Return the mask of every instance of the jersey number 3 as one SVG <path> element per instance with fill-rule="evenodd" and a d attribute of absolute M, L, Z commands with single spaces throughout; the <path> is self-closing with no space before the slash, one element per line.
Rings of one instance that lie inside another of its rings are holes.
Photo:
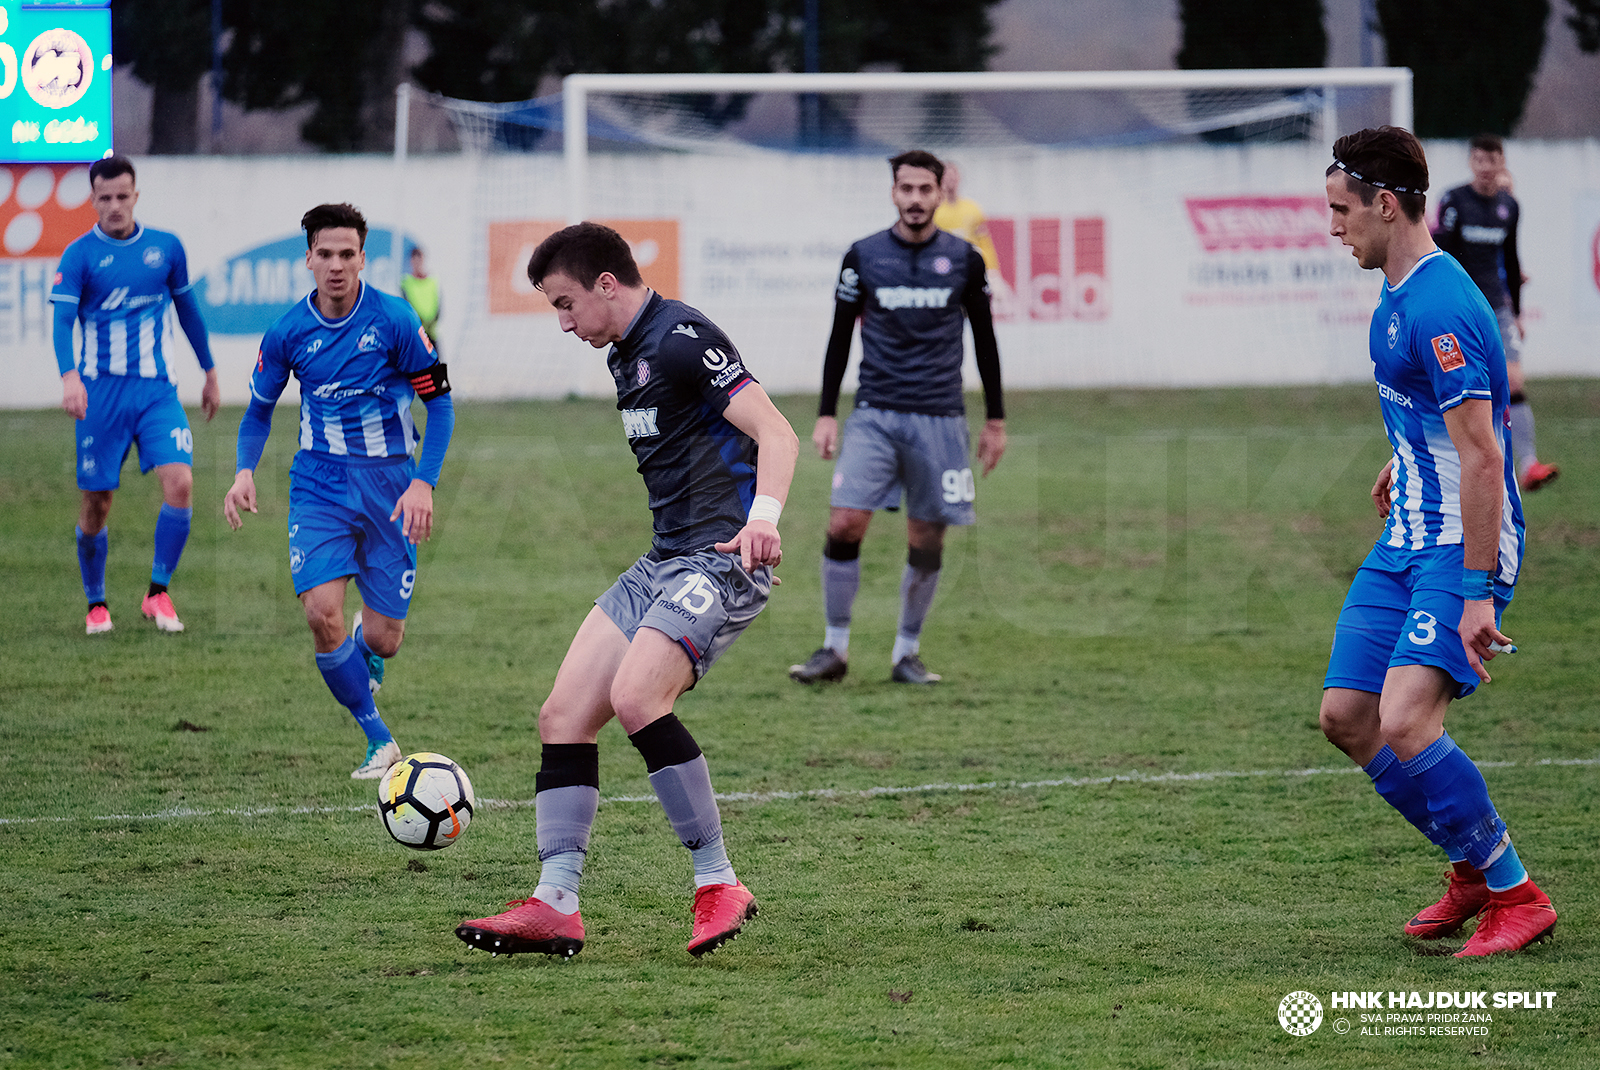
<path fill-rule="evenodd" d="M 1437 635 L 1437 619 L 1432 614 L 1419 610 L 1412 613 L 1411 618 L 1418 622 L 1413 630 L 1407 636 L 1408 640 L 1415 645 L 1424 646 L 1433 643 Z"/>

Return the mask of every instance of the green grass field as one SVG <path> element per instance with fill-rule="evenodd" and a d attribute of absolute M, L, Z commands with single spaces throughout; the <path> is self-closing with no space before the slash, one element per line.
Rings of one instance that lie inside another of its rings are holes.
<path fill-rule="evenodd" d="M 710 758 L 733 860 L 762 907 L 743 937 L 703 962 L 688 957 L 690 870 L 620 729 L 601 736 L 602 804 L 582 893 L 589 944 L 571 963 L 469 952 L 451 930 L 534 888 L 535 714 L 587 604 L 647 545 L 649 514 L 611 403 L 462 404 L 404 645 L 379 701 L 403 748 L 441 750 L 464 764 L 486 804 L 459 846 L 423 855 L 393 844 L 376 821 L 373 784 L 347 778 L 363 754 L 360 732 L 323 686 L 289 581 L 284 523 L 293 417 L 282 412 L 261 474 L 262 510 L 236 535 L 221 520 L 239 411 L 196 426 L 196 521 L 173 594 L 189 630 L 165 636 L 138 618 L 159 491 L 129 464 L 111 521 L 111 635 L 87 639 L 71 535 L 76 509 L 70 424 L 60 412 L 0 412 L 0 554 L 10 607 L 0 622 L 0 1067 L 1179 1067 L 1591 1067 L 1600 1033 L 1599 677 L 1594 653 L 1600 640 L 1600 381 L 1536 383 L 1541 453 L 1565 469 L 1556 485 L 1529 498 L 1529 562 L 1505 626 L 1523 652 L 1493 662 L 1494 682 L 1453 711 L 1449 730 L 1480 763 L 1528 866 L 1562 911 L 1555 939 L 1519 956 L 1464 962 L 1400 935 L 1403 921 L 1438 894 L 1443 862 L 1316 730 L 1320 680 L 1343 589 L 1379 529 L 1366 493 L 1386 454 L 1371 388 L 1012 394 L 1010 454 L 979 490 L 980 525 L 954 533 L 922 653 L 945 683 L 919 691 L 887 683 L 904 537 L 898 517 L 882 514 L 867 541 L 848 680 L 805 690 L 784 676 L 821 638 L 817 568 L 829 467 L 805 455 L 783 521 L 789 560 L 768 610 L 677 710 Z M 1331 1009 L 1334 991 L 1556 992 L 1553 1010 L 1493 1010 L 1484 1036 L 1361 1036 L 1360 1012 Z M 1278 1001 L 1299 989 L 1322 999 L 1326 1022 L 1305 1038 L 1279 1028 Z M 804 440 L 814 399 L 780 399 Z"/>

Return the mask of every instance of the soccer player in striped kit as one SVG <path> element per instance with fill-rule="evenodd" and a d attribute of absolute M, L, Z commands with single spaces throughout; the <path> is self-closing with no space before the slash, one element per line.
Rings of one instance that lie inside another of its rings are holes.
<path fill-rule="evenodd" d="M 88 608 L 85 631 L 92 636 L 113 630 L 105 588 L 109 539 L 106 524 L 127 452 L 137 443 L 142 474 L 155 469 L 164 501 L 155 526 L 151 581 L 140 610 L 163 632 L 184 631 L 167 589 L 191 531 L 193 435 L 178 396 L 165 345 L 165 314 L 170 302 L 205 374 L 201 407 L 209 423 L 220 407 L 220 391 L 204 322 L 188 275 L 185 250 L 177 236 L 140 225 L 133 215 L 139 197 L 134 166 L 125 156 L 110 156 L 92 164 L 88 173 L 98 224 L 67 247 L 59 263 L 50 299 L 54 307 L 54 347 L 63 383 L 63 409 L 75 417 L 77 482 L 83 494 L 75 540 Z M 73 354 L 74 324 L 82 323 L 81 354 Z"/>
<path fill-rule="evenodd" d="M 1510 388 L 1499 330 L 1491 306 L 1459 263 L 1435 246 L 1423 217 L 1429 172 L 1421 144 L 1409 131 L 1385 126 L 1348 135 L 1337 142 L 1325 182 L 1332 216 L 1330 233 L 1351 249 L 1362 269 L 1381 268 L 1386 278 L 1368 335 L 1381 413 L 1393 452 L 1370 492 L 1385 529 L 1357 572 L 1338 619 L 1319 719 L 1327 738 L 1364 768 L 1382 797 L 1451 859 L 1447 893 L 1406 923 L 1405 933 L 1424 940 L 1447 937 L 1477 915 L 1478 925 L 1457 958 L 1518 950 L 1550 933 L 1557 919 L 1549 899 L 1529 878 L 1476 765 L 1443 728 L 1450 703 L 1491 680 L 1485 664 L 1512 644 L 1498 628 L 1519 572 L 1525 532 L 1506 419 Z"/>
<path fill-rule="evenodd" d="M 361 280 L 367 223 L 359 211 L 349 204 L 325 204 L 308 211 L 301 221 L 308 241 L 307 261 L 317 287 L 267 330 L 250 384 L 251 400 L 239 429 L 236 479 L 224 498 L 224 516 L 235 531 L 242 525 L 241 511 L 257 512 L 254 473 L 270 433 L 273 408 L 292 374 L 300 383 L 299 449 L 291 467 L 289 567 L 313 637 L 318 667 L 335 698 L 350 711 L 368 738 L 367 758 L 350 774 L 354 779 L 376 779 L 403 756 L 372 699 L 386 659 L 398 652 L 417 575 L 417 544 L 432 536 L 433 497 L 455 422 L 446 368 L 438 361 L 419 319 L 404 300 L 373 289 Z M 349 636 L 345 633 L 343 599 L 353 576 L 364 602 Z M 426 407 L 427 425 L 420 459 L 412 461 L 417 439 L 411 405 L 419 397 Z"/>

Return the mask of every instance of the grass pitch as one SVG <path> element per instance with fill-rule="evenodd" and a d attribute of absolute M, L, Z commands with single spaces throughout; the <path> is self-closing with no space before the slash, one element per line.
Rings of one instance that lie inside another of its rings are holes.
<path fill-rule="evenodd" d="M 1536 383 L 1541 449 L 1565 474 L 1529 501 L 1529 561 L 1505 626 L 1523 651 L 1492 663 L 1495 682 L 1453 710 L 1449 730 L 1480 763 L 1530 869 L 1562 912 L 1554 940 L 1516 957 L 1464 963 L 1400 935 L 1400 924 L 1437 894 L 1442 862 L 1316 731 L 1320 678 L 1343 589 L 1379 529 L 1366 493 L 1386 454 L 1371 388 L 1012 394 L 1010 453 L 979 491 L 980 525 L 953 533 L 922 652 L 946 682 L 923 691 L 887 683 L 904 538 L 899 517 L 880 514 L 866 543 L 850 675 L 840 686 L 801 689 L 784 676 L 821 638 L 817 569 L 829 466 L 804 456 L 783 524 L 789 559 L 770 607 L 678 711 L 709 755 L 733 859 L 763 908 L 742 938 L 702 962 L 688 957 L 690 865 L 649 793 L 642 764 L 614 725 L 601 737 L 602 804 L 582 893 L 589 944 L 571 963 L 470 952 L 451 929 L 534 888 L 535 713 L 588 603 L 649 543 L 644 493 L 609 402 L 462 404 L 402 654 L 392 662 L 380 705 L 405 750 L 438 749 L 466 766 L 485 805 L 461 844 L 436 854 L 405 851 L 380 829 L 369 783 L 347 779 L 363 753 L 360 733 L 323 687 L 288 575 L 284 522 L 292 419 L 283 413 L 258 477 L 263 509 L 236 535 L 221 520 L 239 411 L 196 426 L 196 524 L 172 593 L 189 630 L 165 636 L 138 618 L 160 490 L 128 465 L 111 519 L 111 635 L 85 638 L 71 531 L 76 509 L 70 424 L 61 413 L 0 413 L 0 552 L 11 608 L 0 621 L 0 1067 L 1202 1067 L 1589 1067 L 1600 1023 L 1597 679 L 1600 383 Z M 1491 1010 L 1480 1034 L 1397 1036 L 1330 1001 L 1340 992 L 1556 992 L 1552 1010 Z M 1300 989 L 1320 997 L 1325 1023 L 1303 1038 L 1278 1026 L 1278 1001 Z M 804 440 L 813 399 L 780 399 Z"/>

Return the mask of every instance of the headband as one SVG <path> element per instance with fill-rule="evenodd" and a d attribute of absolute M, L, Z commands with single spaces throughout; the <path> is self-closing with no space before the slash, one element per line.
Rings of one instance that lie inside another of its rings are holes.
<path fill-rule="evenodd" d="M 1333 162 L 1335 167 L 1343 171 L 1358 181 L 1383 189 L 1402 194 L 1424 194 L 1428 187 L 1425 181 L 1420 187 L 1402 186 L 1392 182 L 1380 180 L 1358 172 L 1344 161 L 1335 156 Z"/>

